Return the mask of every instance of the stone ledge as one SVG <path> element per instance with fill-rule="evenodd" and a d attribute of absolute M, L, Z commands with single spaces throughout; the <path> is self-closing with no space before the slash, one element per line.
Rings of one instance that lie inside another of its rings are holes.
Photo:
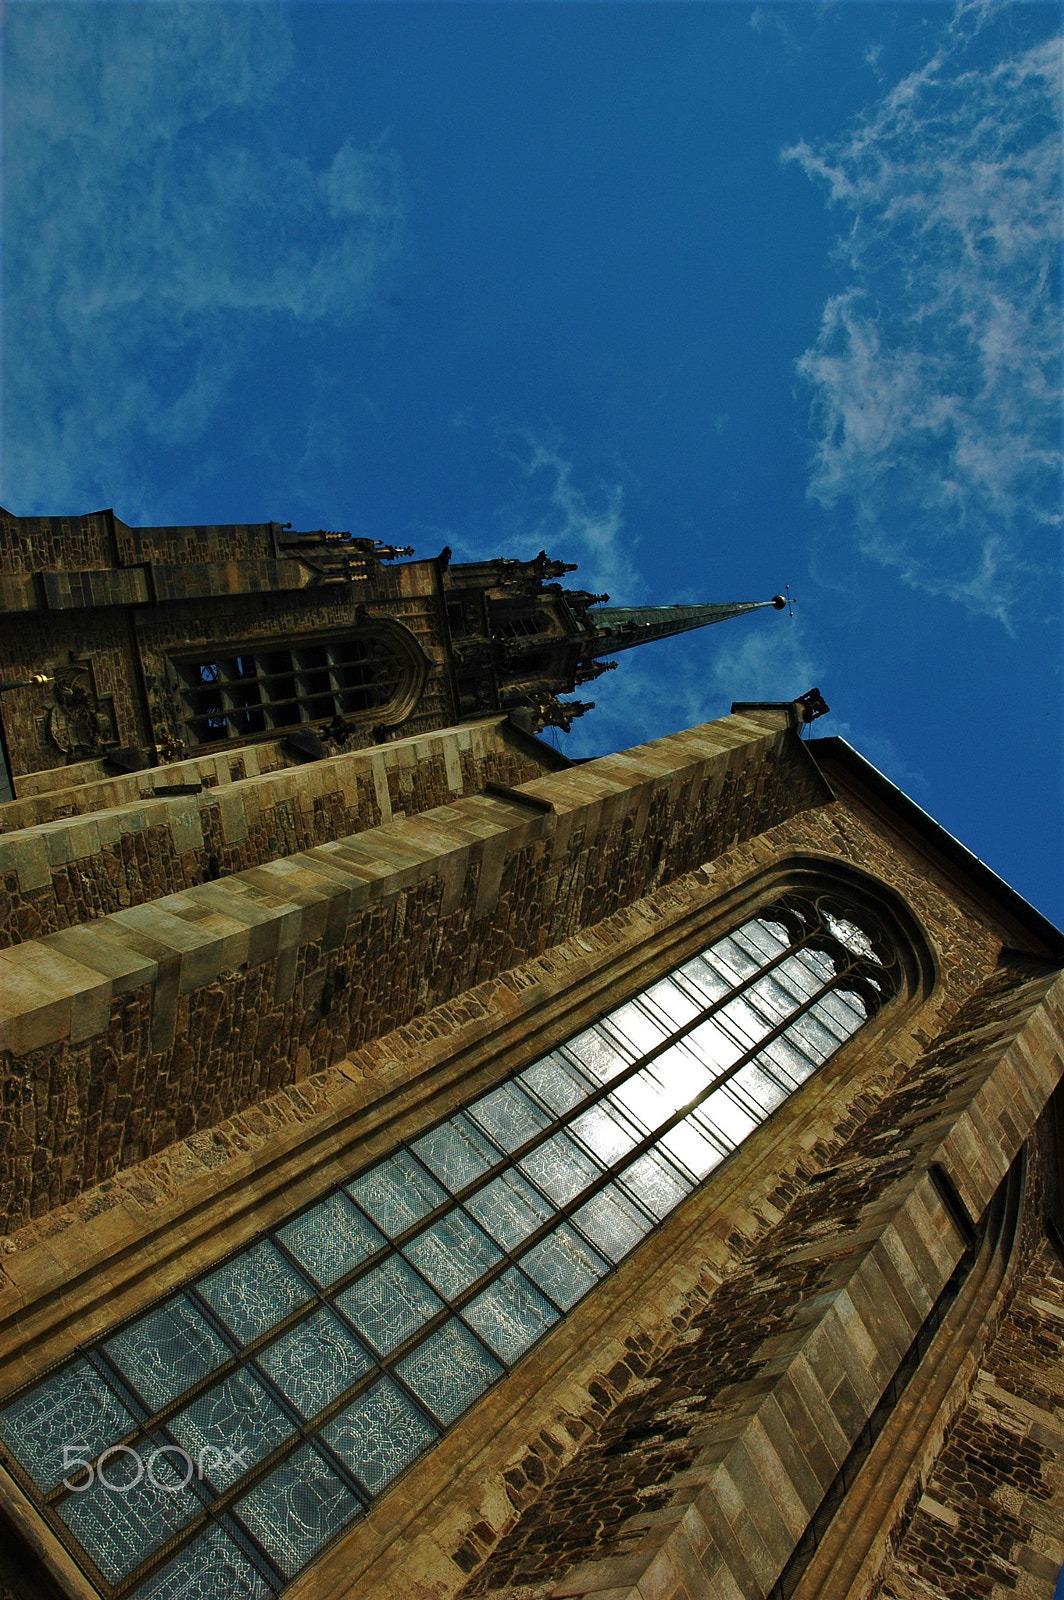
<path fill-rule="evenodd" d="M 627 751 L 623 770 L 610 758 L 532 780 L 507 797 L 486 793 L 380 826 L 214 882 L 113 913 L 82 926 L 73 942 L 66 931 L 12 947 L 23 954 L 0 965 L 0 1047 L 20 1056 L 42 1046 L 87 1038 L 106 1029 L 117 957 L 125 989 L 154 985 L 153 1049 L 173 1042 L 177 997 L 204 986 L 224 970 L 257 965 L 321 937 L 330 920 L 350 919 L 357 910 L 435 877 L 446 880 L 476 861 L 483 871 L 475 911 L 481 917 L 495 907 L 504 859 L 531 842 L 552 839 L 555 860 L 567 851 L 580 823 L 585 834 L 594 832 L 608 808 L 648 807 L 652 796 L 689 779 L 701 786 L 712 771 L 720 780 L 732 761 L 782 749 L 787 732 L 757 727 L 754 739 L 743 719 L 732 718 Z M 232 786 L 253 793 L 256 786 L 305 791 L 309 774 L 284 772 Z M 47 825 L 32 832 L 94 838 L 91 818 Z M 403 748 L 392 745 L 386 754 L 401 763 Z M 134 808 L 138 826 L 150 807 Z M 277 974 L 281 996 L 289 975 Z M 24 847 L 25 831 L 9 848 Z M 330 765 L 362 759 L 339 757 Z"/>

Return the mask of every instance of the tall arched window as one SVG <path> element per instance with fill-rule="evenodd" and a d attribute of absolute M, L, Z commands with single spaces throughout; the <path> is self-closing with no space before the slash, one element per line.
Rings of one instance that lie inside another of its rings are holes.
<path fill-rule="evenodd" d="M 901 987 L 891 951 L 832 898 L 790 894 L 546 1055 L 112 1332 L 0 1410 L 0 1440 L 19 1480 L 103 1595 L 151 1600 L 192 1595 L 214 1600 L 274 1595 L 345 1529 L 688 1196 Z"/>

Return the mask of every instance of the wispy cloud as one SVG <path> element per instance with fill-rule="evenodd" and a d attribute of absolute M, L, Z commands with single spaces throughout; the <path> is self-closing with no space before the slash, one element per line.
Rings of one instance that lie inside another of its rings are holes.
<path fill-rule="evenodd" d="M 502 555 L 526 558 L 543 548 L 553 557 L 578 564 L 572 582 L 591 591 L 608 593 L 615 603 L 640 603 L 647 588 L 633 557 L 639 541 L 626 529 L 624 483 L 599 481 L 583 487 L 560 439 L 525 430 L 505 434 L 501 440 L 502 455 L 517 473 L 512 501 L 500 511 L 498 523 L 479 542 L 459 535 L 451 537 L 456 556 L 463 560 Z M 455 426 L 470 426 L 465 416 L 455 418 Z"/>
<path fill-rule="evenodd" d="M 593 492 L 584 490 L 575 484 L 573 467 L 556 446 L 528 434 L 521 459 L 525 480 L 543 507 L 533 537 L 561 553 L 570 550 L 578 564 L 582 586 L 609 593 L 614 600 L 629 603 L 644 586 L 631 557 L 635 541 L 626 533 L 624 517 L 624 489 L 620 483 L 599 483 Z"/>
<path fill-rule="evenodd" d="M 620 655 L 618 670 L 577 691 L 577 696 L 595 701 L 595 713 L 574 725 L 571 735 L 561 740 L 560 748 L 571 757 L 604 753 L 612 749 L 621 749 L 726 715 L 732 702 L 742 700 L 791 700 L 823 679 L 823 667 L 807 646 L 800 621 L 783 618 L 776 612 L 760 612 Z"/>
<path fill-rule="evenodd" d="M 706 679 L 708 691 L 728 700 L 792 700 L 815 685 L 828 688 L 819 682 L 824 676 L 823 656 L 809 646 L 801 620 L 764 612 L 716 627 L 712 631 L 712 663 Z M 729 631 L 734 627 L 743 631 L 733 634 Z"/>
<path fill-rule="evenodd" d="M 279 116 L 291 73 L 292 51 L 284 9 L 273 5 L 139 5 L 135 6 L 9 6 L 5 19 L 5 274 L 3 495 L 17 512 L 81 510 L 104 500 L 134 518 L 143 508 L 137 449 L 186 445 L 206 438 L 220 408 L 237 400 L 235 380 L 270 318 L 293 323 L 342 322 L 360 314 L 404 242 L 403 180 L 398 158 L 383 141 L 369 148 L 347 140 L 321 163 L 286 149 Z"/>
<path fill-rule="evenodd" d="M 826 187 L 830 204 L 849 213 L 849 228 L 837 247 L 848 281 L 824 308 L 819 337 L 797 365 L 812 391 L 815 446 L 809 494 L 825 506 L 853 516 L 860 550 L 920 590 L 948 597 L 1009 624 L 1034 608 L 1057 563 L 1060 508 L 1060 316 L 1055 291 L 1060 239 L 1060 39 L 1018 48 L 999 7 L 958 5 L 936 53 L 864 115 L 842 139 L 818 146 L 800 143 L 783 154 Z"/>

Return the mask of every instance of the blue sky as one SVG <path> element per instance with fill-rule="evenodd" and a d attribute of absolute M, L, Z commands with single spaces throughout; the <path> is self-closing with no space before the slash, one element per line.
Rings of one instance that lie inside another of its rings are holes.
<path fill-rule="evenodd" d="M 725 713 L 732 699 L 789 698 L 818 683 L 834 711 L 815 731 L 841 734 L 1045 913 L 1064 922 L 1061 834 L 1059 10 L 1043 5 L 804 4 L 90 4 L 8 0 L 4 20 L 3 504 L 20 515 L 113 508 L 131 524 L 267 520 L 347 529 L 459 558 L 548 552 L 580 564 L 578 582 L 621 603 L 766 598 L 788 582 L 798 597 L 794 619 L 768 611 L 628 656 L 593 688 L 598 707 L 561 745 L 572 755 L 599 753 Z"/>

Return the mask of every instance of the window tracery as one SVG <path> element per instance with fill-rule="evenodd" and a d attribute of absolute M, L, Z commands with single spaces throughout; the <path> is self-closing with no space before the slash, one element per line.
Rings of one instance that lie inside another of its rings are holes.
<path fill-rule="evenodd" d="M 902 987 L 899 961 L 870 918 L 828 895 L 789 893 L 500 1085 L 290 1218 L 9 1401 L 0 1411 L 0 1443 L 50 1524 L 105 1595 L 146 1600 L 275 1595 L 635 1248 Z"/>

